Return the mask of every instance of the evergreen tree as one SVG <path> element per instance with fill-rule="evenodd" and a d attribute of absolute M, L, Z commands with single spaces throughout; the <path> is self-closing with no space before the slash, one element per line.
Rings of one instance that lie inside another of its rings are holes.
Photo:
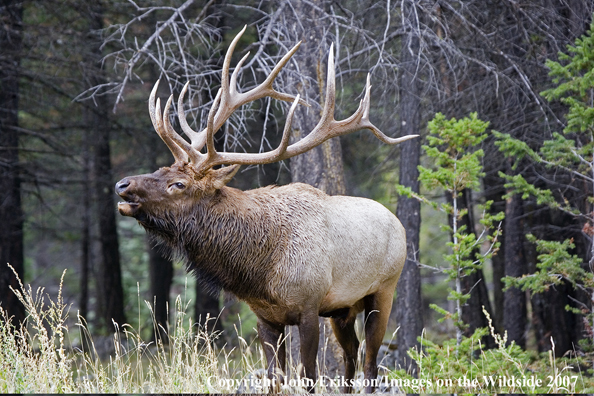
<path fill-rule="evenodd" d="M 485 261 L 491 257 L 498 247 L 499 231 L 488 233 L 491 228 L 503 219 L 503 213 L 498 213 L 495 217 L 489 214 L 488 209 L 493 202 L 485 202 L 481 223 L 486 229 L 479 235 L 469 231 L 469 221 L 464 219 L 469 215 L 467 207 L 461 208 L 459 202 L 466 190 L 480 188 L 481 178 L 484 174 L 482 164 L 483 150 L 478 148 L 487 136 L 488 123 L 480 120 L 475 113 L 461 120 L 452 119 L 448 120 L 439 112 L 429 124 L 428 144 L 422 147 L 432 163 L 432 167 L 419 166 L 421 184 L 427 191 L 443 190 L 450 198 L 445 202 L 439 203 L 414 192 L 408 187 L 398 186 L 399 193 L 410 197 L 414 197 L 436 209 L 446 213 L 449 219 L 449 223 L 442 228 L 451 234 L 450 251 L 444 258 L 448 265 L 442 269 L 454 283 L 454 289 L 450 289 L 448 299 L 455 301 L 455 311 L 451 312 L 434 304 L 431 307 L 443 315 L 443 319 L 452 319 L 457 328 L 457 341 L 460 346 L 464 334 L 470 335 L 477 329 L 465 321 L 464 310 L 469 308 L 467 304 L 471 297 L 472 290 L 465 289 L 464 284 L 465 279 L 480 271 Z M 481 252 L 480 248 L 487 241 L 490 247 L 487 252 Z"/>
<path fill-rule="evenodd" d="M 594 161 L 593 156 L 594 138 L 594 22 L 588 32 L 567 48 L 567 53 L 559 53 L 559 62 L 551 60 L 546 61 L 554 86 L 541 94 L 549 101 L 559 101 L 567 106 L 566 123 L 562 133 L 553 132 L 538 149 L 534 149 L 525 142 L 513 138 L 509 135 L 497 133 L 499 149 L 509 157 L 515 159 L 515 166 L 523 159 L 547 170 L 548 183 L 544 186 L 519 174 L 501 176 L 507 178 L 507 187 L 511 190 L 509 195 L 520 194 L 524 200 L 534 196 L 538 205 L 547 206 L 572 218 L 579 226 L 582 232 L 564 240 L 547 240 L 533 236 L 529 237 L 539 253 L 536 272 L 532 275 L 519 278 L 507 277 L 506 282 L 509 287 L 520 287 L 533 293 L 543 293 L 554 287 L 560 287 L 569 282 L 578 293 L 592 296 L 594 283 L 591 268 L 594 263 L 593 222 Z M 589 298 L 576 300 L 580 304 L 566 307 L 575 313 L 590 312 Z M 591 251 L 577 252 L 574 238 L 586 238 Z"/>

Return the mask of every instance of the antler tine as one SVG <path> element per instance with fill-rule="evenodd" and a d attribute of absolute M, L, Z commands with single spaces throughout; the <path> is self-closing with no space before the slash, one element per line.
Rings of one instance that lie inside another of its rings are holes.
<path fill-rule="evenodd" d="M 277 64 L 265 80 L 257 87 L 243 94 L 244 100 L 252 101 L 265 96 L 269 96 L 279 100 L 288 101 L 295 101 L 295 96 L 279 92 L 274 89 L 272 84 L 280 72 L 299 48 L 302 42 L 300 41 L 288 51 Z M 300 99 L 300 104 L 310 107 L 310 105 L 305 101 Z"/>
<path fill-rule="evenodd" d="M 243 29 L 238 33 L 229 46 L 228 50 L 224 59 L 221 76 L 221 80 L 222 96 L 220 101 L 222 106 L 217 107 L 213 101 L 211 109 L 217 109 L 216 115 L 219 121 L 214 129 L 218 130 L 229 117 L 235 109 L 232 109 L 225 114 L 224 109 L 228 107 L 229 98 L 236 93 L 237 76 L 242 65 L 249 55 L 249 52 L 242 58 L 234 70 L 230 80 L 229 79 L 229 72 L 232 55 L 236 45 L 240 38 L 247 28 L 246 24 Z M 189 80 L 185 85 L 180 94 L 178 100 L 178 116 L 182 130 L 191 138 L 192 146 L 197 151 L 201 150 L 204 145 L 207 141 L 208 127 L 199 132 L 194 131 L 188 124 L 185 115 L 183 101 L 189 85 Z M 213 111 L 209 111 L 209 117 L 212 112 Z"/>
<path fill-rule="evenodd" d="M 237 82 L 239 71 L 240 71 L 242 67 L 244 62 L 246 61 L 250 54 L 249 50 L 244 56 L 237 64 L 231 76 L 229 83 L 229 92 L 230 96 L 234 96 L 237 95 Z"/>
<path fill-rule="evenodd" d="M 296 44 L 277 64 L 262 84 L 245 93 L 240 93 L 236 91 L 236 83 L 238 74 L 243 64 L 249 55 L 249 52 L 239 61 L 229 80 L 229 73 L 231 58 L 237 43 L 247 28 L 247 24 L 236 36 L 230 45 L 223 64 L 222 77 L 222 88 L 228 90 L 223 93 L 221 103 L 221 108 L 228 104 L 232 111 L 243 104 L 268 96 L 285 101 L 293 101 L 295 96 L 278 92 L 272 87 L 273 82 L 282 69 L 301 45 L 301 41 Z M 301 104 L 308 105 L 304 100 Z"/>
<path fill-rule="evenodd" d="M 334 120 L 335 100 L 335 77 L 334 54 L 334 47 L 332 42 L 330 47 L 328 59 L 325 99 L 323 111 L 321 117 L 321 119 L 318 124 L 324 124 L 327 122 Z"/>
<path fill-rule="evenodd" d="M 236 87 L 237 75 L 239 70 L 247 57 L 249 53 L 244 56 L 238 64 L 234 71 L 229 82 L 229 72 L 232 55 L 236 45 L 242 35 L 247 28 L 247 24 L 238 34 L 231 43 L 229 47 L 223 63 L 221 79 L 221 86 L 223 89 L 223 95 L 221 100 L 222 104 L 217 111 L 218 121 L 216 130 L 218 130 L 235 109 L 228 112 L 229 114 L 225 116 L 221 110 L 225 108 L 230 96 L 236 92 Z M 178 98 L 178 116 L 182 130 L 190 138 L 192 147 L 197 151 L 201 150 L 207 140 L 208 127 L 199 132 L 194 131 L 187 122 L 185 114 L 183 102 L 189 86 L 189 80 L 184 86 Z M 218 107 L 213 103 L 211 109 Z"/>
<path fill-rule="evenodd" d="M 170 122 L 169 115 L 170 108 L 173 100 L 173 95 L 170 95 L 163 112 L 163 123 L 165 128 L 164 130 L 168 137 L 170 139 L 180 148 L 187 154 L 186 158 L 189 157 L 190 161 L 194 163 L 198 162 L 203 155 L 198 151 L 193 149 L 191 145 L 176 132 Z"/>
<path fill-rule="evenodd" d="M 295 99 L 288 113 L 286 118 L 285 125 L 281 142 L 275 151 L 273 151 L 273 161 L 277 161 L 280 157 L 286 150 L 288 146 L 290 135 L 290 131 L 291 129 L 293 116 L 298 104 L 300 103 L 300 95 L 298 94 Z"/>
<path fill-rule="evenodd" d="M 193 146 L 197 145 L 202 135 L 198 132 L 194 131 L 189 125 L 186 119 L 184 107 L 183 102 L 189 86 L 190 82 L 188 81 L 184 86 L 178 98 L 177 107 L 177 112 L 180 125 L 185 134 L 189 137 L 191 141 Z M 204 143 L 202 141 L 202 146 Z"/>
<path fill-rule="evenodd" d="M 219 111 L 226 106 L 229 101 L 230 101 L 231 95 L 230 89 L 234 89 L 232 90 L 235 91 L 236 87 L 231 87 L 230 82 L 229 72 L 231 60 L 234 51 L 237 43 L 247 28 L 246 24 L 241 31 L 237 34 L 230 44 L 224 59 L 222 70 L 221 79 L 221 88 L 223 91 L 221 99 L 221 107 Z M 232 80 L 236 81 L 237 74 L 243 59 L 234 71 Z"/>
<path fill-rule="evenodd" d="M 387 136 L 373 124 L 369 121 L 370 101 L 370 93 L 371 89 L 370 78 L 370 74 L 368 74 L 366 83 L 364 99 L 360 102 L 360 108 L 362 108 L 362 115 L 360 123 L 364 127 L 371 130 L 374 135 L 381 141 L 387 144 L 392 145 L 398 144 L 403 142 L 420 136 L 417 134 L 411 135 L 407 135 L 402 137 L 396 138 L 391 138 Z M 355 114 L 357 114 L 358 110 Z"/>
<path fill-rule="evenodd" d="M 216 111 L 218 106 L 222 100 L 223 93 L 223 89 L 219 89 L 215 98 L 212 106 L 208 116 L 206 132 L 207 155 L 209 160 L 214 157 L 217 153 L 214 144 L 214 135 L 216 132 L 214 125 L 214 120 Z"/>
<path fill-rule="evenodd" d="M 150 117 L 155 130 L 168 147 L 173 155 L 176 162 L 183 162 L 187 161 L 187 155 L 171 137 L 166 130 L 163 121 L 160 103 L 160 99 L 155 99 L 156 93 L 160 80 L 159 78 L 154 86 L 149 97 L 149 105 L 148 103 Z"/>

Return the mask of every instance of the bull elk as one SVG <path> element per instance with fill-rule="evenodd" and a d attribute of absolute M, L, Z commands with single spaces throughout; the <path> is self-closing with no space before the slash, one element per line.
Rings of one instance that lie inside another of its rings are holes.
<path fill-rule="evenodd" d="M 330 196 L 306 184 L 295 183 L 280 187 L 272 186 L 245 191 L 226 186 L 242 165 L 265 164 L 290 158 L 305 152 L 331 138 L 363 129 L 370 129 L 381 142 L 396 144 L 418 136 L 409 135 L 395 139 L 387 137 L 369 121 L 370 87 L 368 75 L 364 96 L 357 111 L 346 120 L 334 120 L 335 80 L 332 48 L 329 53 L 325 102 L 320 122 L 304 139 L 289 145 L 291 119 L 301 99 L 272 89 L 275 78 L 299 47 L 299 42 L 283 57 L 263 83 L 248 92 L 237 92 L 237 74 L 249 54 L 241 59 L 229 79 L 230 58 L 243 31 L 234 38 L 224 59 L 221 87 L 210 109 L 206 128 L 199 132 L 192 130 L 186 122 L 183 100 L 188 84 L 178 98 L 178 115 L 181 127 L 190 140 L 183 139 L 172 127 L 169 118 L 172 95 L 161 112 L 160 98 L 155 100 L 158 81 L 152 90 L 149 101 L 149 111 L 154 128 L 173 154 L 175 163 L 150 174 L 127 177 L 117 183 L 114 190 L 124 200 L 117 205 L 121 215 L 133 217 L 153 236 L 171 249 L 208 288 L 227 290 L 246 302 L 258 318 L 257 331 L 267 359 L 269 377 L 274 379 L 278 369 L 286 371 L 284 337 L 286 325 L 298 325 L 302 361 L 305 377 L 315 383 L 319 331 L 318 316 L 330 317 L 336 338 L 344 350 L 345 378 L 348 384 L 353 384 L 359 342 L 356 336 L 354 324 L 357 313 L 366 310 L 365 332 L 366 342 L 364 373 L 367 380 L 376 379 L 378 371 L 376 359 L 386 329 L 395 289 L 406 258 L 405 232 L 399 220 L 385 207 L 373 200 L 344 196 Z M 264 97 L 294 102 L 289 110 L 280 146 L 273 151 L 255 154 L 251 153 L 217 152 L 214 145 L 214 135 L 239 106 Z M 373 391 L 371 380 L 366 391 Z"/>

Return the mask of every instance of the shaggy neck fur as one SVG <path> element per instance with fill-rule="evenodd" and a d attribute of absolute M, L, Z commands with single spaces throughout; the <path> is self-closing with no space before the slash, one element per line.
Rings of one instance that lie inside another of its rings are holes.
<path fill-rule="evenodd" d="M 184 209 L 184 213 L 170 211 L 156 216 L 147 216 L 139 221 L 151 235 L 155 237 L 171 249 L 175 257 L 183 259 L 189 271 L 193 272 L 206 288 L 213 292 L 217 292 L 222 288 L 233 293 L 241 299 L 256 298 L 271 302 L 273 298 L 269 289 L 270 279 L 276 272 L 273 267 L 282 260 L 279 256 L 285 249 L 288 234 L 275 214 L 266 203 L 267 194 L 250 194 L 225 186 L 215 194 L 195 202 L 192 207 Z M 271 190 L 268 187 L 259 191 Z"/>

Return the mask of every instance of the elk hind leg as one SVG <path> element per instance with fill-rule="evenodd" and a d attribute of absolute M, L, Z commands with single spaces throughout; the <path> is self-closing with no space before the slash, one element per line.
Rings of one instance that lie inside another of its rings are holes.
<path fill-rule="evenodd" d="M 334 333 L 344 352 L 345 374 L 345 379 L 350 385 L 354 379 L 356 366 L 359 343 L 355 330 L 355 316 L 351 317 L 335 318 L 331 321 Z M 352 393 L 352 386 L 348 385 L 341 391 L 345 393 Z"/>
<path fill-rule="evenodd" d="M 317 372 L 316 363 L 319 340 L 319 325 L 317 312 L 313 311 L 313 315 L 311 312 L 303 314 L 298 325 L 300 341 L 300 347 L 301 359 L 304 372 L 304 376 L 307 380 L 307 391 L 311 393 L 315 392 L 315 384 L 317 380 Z"/>
<path fill-rule="evenodd" d="M 388 287 L 364 298 L 365 312 L 366 317 L 365 322 L 366 355 L 364 365 L 364 375 L 365 379 L 369 380 L 368 385 L 365 389 L 367 393 L 373 392 L 378 374 L 377 357 L 380 348 L 385 334 L 393 300 L 393 294 L 394 288 Z"/>

